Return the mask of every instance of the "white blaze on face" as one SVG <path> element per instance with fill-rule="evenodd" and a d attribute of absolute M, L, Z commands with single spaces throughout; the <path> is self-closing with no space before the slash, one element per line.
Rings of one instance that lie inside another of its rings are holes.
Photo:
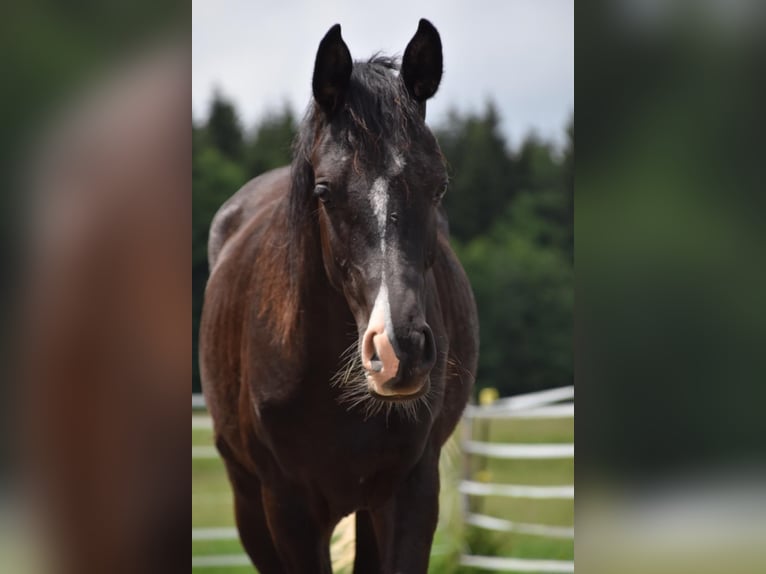
<path fill-rule="evenodd" d="M 382 177 L 378 177 L 374 182 L 370 193 L 373 209 L 378 225 L 378 229 L 383 247 L 385 246 L 385 230 L 387 215 L 388 193 L 388 182 Z"/>
<path fill-rule="evenodd" d="M 392 176 L 396 176 L 402 173 L 405 165 L 405 161 L 401 154 L 397 152 L 392 152 L 391 156 L 392 160 L 391 164 L 389 168 L 389 174 Z"/>
<path fill-rule="evenodd" d="M 374 182 L 370 194 L 373 210 L 377 223 L 382 267 L 381 274 L 381 281 L 379 289 L 370 318 L 370 325 L 379 321 L 384 323 L 386 331 L 392 334 L 392 326 L 385 267 L 386 251 L 386 233 L 388 198 L 388 181 L 379 176 Z"/>
<path fill-rule="evenodd" d="M 385 172 L 385 177 L 381 176 L 375 179 L 370 190 L 370 201 L 377 228 L 380 251 L 380 284 L 362 343 L 362 361 L 368 372 L 368 379 L 379 394 L 390 394 L 391 390 L 386 390 L 385 383 L 397 375 L 399 364 L 399 359 L 396 354 L 387 278 L 387 249 L 386 231 L 388 219 L 389 191 L 389 180 L 401 173 L 404 167 L 404 160 L 400 154 L 390 153 L 391 160 Z M 373 371 L 372 358 L 376 354 L 380 364 Z"/>
<path fill-rule="evenodd" d="M 382 318 L 385 323 L 385 329 L 392 342 L 394 337 L 388 294 L 386 271 L 386 258 L 387 254 L 386 233 L 388 214 L 389 188 L 389 180 L 383 177 L 378 177 L 373 183 L 370 192 L 372 207 L 377 223 L 381 258 L 381 282 L 370 319 L 370 323 L 373 323 L 373 317 L 377 317 L 376 312 L 382 314 Z M 402 155 L 396 150 L 389 150 L 390 160 L 386 172 L 388 178 L 396 177 L 404 171 L 405 161 Z"/>

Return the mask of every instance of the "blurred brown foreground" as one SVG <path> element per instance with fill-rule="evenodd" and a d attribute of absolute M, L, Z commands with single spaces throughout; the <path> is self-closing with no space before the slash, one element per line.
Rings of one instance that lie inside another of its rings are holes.
<path fill-rule="evenodd" d="M 169 572 L 188 568 L 188 528 L 190 523 L 188 453 L 188 392 L 191 375 L 190 260 L 191 203 L 190 56 L 186 47 L 168 46 L 133 54 L 85 90 L 43 131 L 24 176 L 29 219 L 22 242 L 24 254 L 18 301 L 11 356 L 20 358 L 19 393 L 12 441 L 19 469 L 12 480 L 3 522 L 12 538 L 4 542 L 22 556 L 2 558 L 0 571 L 17 572 L 31 568 L 71 574 Z"/>

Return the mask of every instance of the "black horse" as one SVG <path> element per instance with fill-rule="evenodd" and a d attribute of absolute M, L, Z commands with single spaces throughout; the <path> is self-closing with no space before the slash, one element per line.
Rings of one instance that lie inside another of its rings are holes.
<path fill-rule="evenodd" d="M 356 573 L 426 573 L 438 512 L 438 454 L 458 422 L 472 388 L 477 360 L 478 334 L 476 310 L 469 283 L 448 242 L 446 218 L 439 204 L 448 184 L 445 163 L 436 140 L 425 124 L 425 102 L 436 93 L 442 76 L 442 49 L 438 31 L 424 19 L 404 52 L 400 71 L 394 60 L 381 57 L 354 63 L 337 24 L 330 29 L 319 45 L 313 77 L 313 101 L 297 137 L 292 166 L 269 172 L 249 182 L 222 207 L 212 224 L 209 247 L 211 275 L 206 292 L 200 338 L 200 357 L 204 391 L 215 424 L 216 444 L 226 464 L 234 492 L 237 522 L 242 544 L 261 573 L 331 573 L 329 542 L 334 528 L 343 516 L 356 511 Z"/>

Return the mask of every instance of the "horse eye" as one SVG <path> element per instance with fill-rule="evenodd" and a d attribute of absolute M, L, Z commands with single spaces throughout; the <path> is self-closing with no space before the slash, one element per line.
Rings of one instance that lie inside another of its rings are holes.
<path fill-rule="evenodd" d="M 436 204 L 440 203 L 446 193 L 448 186 L 446 182 L 441 189 L 439 191 L 435 193 L 434 198 L 434 203 Z"/>
<path fill-rule="evenodd" d="M 329 200 L 329 188 L 325 183 L 320 183 L 315 186 L 314 191 L 314 196 L 319 199 L 323 203 L 327 203 Z"/>

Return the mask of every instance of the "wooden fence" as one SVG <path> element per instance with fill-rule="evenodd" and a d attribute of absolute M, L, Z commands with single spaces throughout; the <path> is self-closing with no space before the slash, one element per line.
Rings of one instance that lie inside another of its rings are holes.
<path fill-rule="evenodd" d="M 574 485 L 540 486 L 478 482 L 470 478 L 470 457 L 481 457 L 505 459 L 558 459 L 574 457 L 574 444 L 502 444 L 477 440 L 473 435 L 474 421 L 490 421 L 494 419 L 574 418 L 574 386 L 569 386 L 498 400 L 487 406 L 469 405 L 465 411 L 464 418 L 462 448 L 466 460 L 464 477 L 458 488 L 464 498 L 462 507 L 466 524 L 492 531 L 542 536 L 563 539 L 574 539 L 574 528 L 539 524 L 515 522 L 474 512 L 470 497 L 495 496 L 535 499 L 574 499 Z M 465 554 L 461 556 L 461 565 L 489 570 L 508 572 L 574 572 L 573 561 L 524 559 L 505 557 L 469 555 Z"/>

